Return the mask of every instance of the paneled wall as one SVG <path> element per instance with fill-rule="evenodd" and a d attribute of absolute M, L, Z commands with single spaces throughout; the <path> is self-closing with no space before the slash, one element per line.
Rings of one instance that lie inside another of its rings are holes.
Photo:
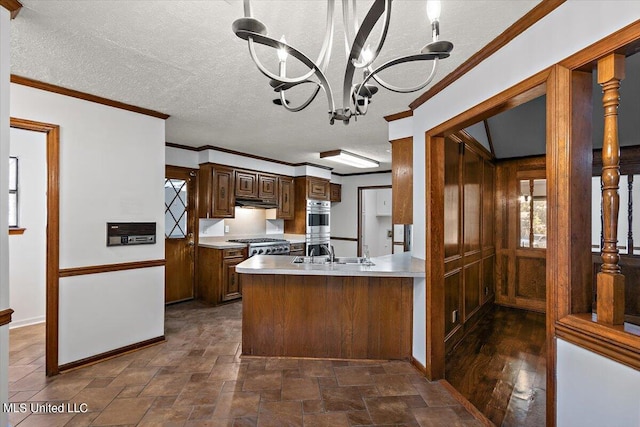
<path fill-rule="evenodd" d="M 463 335 L 465 330 L 478 320 L 486 303 L 491 301 L 494 295 L 495 257 L 494 236 L 494 190 L 495 168 L 489 158 L 489 154 L 466 136 L 463 134 L 446 138 L 445 143 L 444 233 L 445 269 L 445 336 L 447 348 L 451 348 Z"/>
<path fill-rule="evenodd" d="M 522 247 L 520 233 L 519 216 L 521 192 L 520 181 L 529 179 L 544 180 L 546 164 L 544 156 L 534 158 L 518 159 L 499 162 L 496 167 L 497 176 L 496 181 L 497 200 L 496 211 L 496 252 L 497 256 L 496 265 L 497 270 L 496 279 L 496 303 L 503 305 L 544 312 L 546 297 L 546 248 Z"/>

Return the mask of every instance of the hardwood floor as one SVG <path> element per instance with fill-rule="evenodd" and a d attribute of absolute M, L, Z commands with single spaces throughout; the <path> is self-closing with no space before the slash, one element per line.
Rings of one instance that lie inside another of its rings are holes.
<path fill-rule="evenodd" d="M 171 426 L 326 426 L 335 427 L 388 425 L 417 427 L 436 426 L 482 426 L 441 383 L 428 381 L 407 362 L 356 362 L 324 360 L 240 357 L 242 302 L 211 308 L 195 301 L 166 307 L 165 329 L 167 342 L 51 378 L 44 376 L 44 326 L 40 325 L 10 330 L 9 398 L 11 402 L 30 404 L 35 402 L 86 404 L 87 413 L 31 413 L 10 412 L 10 425 L 19 427 L 44 426 L 166 425 Z"/>
<path fill-rule="evenodd" d="M 467 399 L 498 426 L 533 426 L 537 427 L 545 425 L 546 365 L 545 336 L 545 314 L 495 306 L 446 358 L 446 379 Z"/>

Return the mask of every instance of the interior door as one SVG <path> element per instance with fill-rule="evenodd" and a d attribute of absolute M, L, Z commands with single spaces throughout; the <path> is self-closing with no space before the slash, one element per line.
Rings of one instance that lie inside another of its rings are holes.
<path fill-rule="evenodd" d="M 196 171 L 186 168 L 167 166 L 164 189 L 165 189 L 165 257 L 166 261 L 165 272 L 165 303 L 171 303 L 194 298 L 195 244 L 194 233 L 196 229 L 195 200 L 196 188 Z"/>

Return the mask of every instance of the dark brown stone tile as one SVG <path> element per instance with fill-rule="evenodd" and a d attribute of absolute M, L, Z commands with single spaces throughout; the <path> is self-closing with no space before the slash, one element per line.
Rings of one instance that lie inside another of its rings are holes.
<path fill-rule="evenodd" d="M 326 412 L 343 411 L 366 410 L 364 403 L 359 391 L 356 387 L 336 387 L 334 388 L 326 388 L 322 390 L 322 399 L 324 402 Z"/>
<path fill-rule="evenodd" d="M 278 402 L 261 402 L 258 418 L 258 427 L 300 427 L 303 425 L 302 410 L 302 403 L 298 401 L 282 401 Z"/>
<path fill-rule="evenodd" d="M 282 388 L 282 371 L 264 371 L 262 372 L 257 372 L 250 375 L 244 380 L 243 389 L 245 391 L 256 391 L 270 389 Z"/>
<path fill-rule="evenodd" d="M 351 411 L 346 413 L 351 426 L 368 426 L 372 424 L 372 421 L 368 411 Z"/>
<path fill-rule="evenodd" d="M 233 392 L 231 393 L 223 393 L 219 396 L 214 413 L 214 418 L 233 418 L 257 416 L 260 399 L 260 395 L 258 393 L 246 392 Z"/>
<path fill-rule="evenodd" d="M 317 379 L 313 378 L 283 378 L 282 383 L 282 400 L 313 400 L 320 399 L 320 391 Z"/>
<path fill-rule="evenodd" d="M 381 396 L 417 395 L 418 392 L 410 380 L 404 375 L 375 375 L 374 378 L 375 384 L 378 391 Z"/>
<path fill-rule="evenodd" d="M 346 413 L 325 413 L 323 414 L 305 414 L 304 419 L 304 427 L 349 427 L 349 421 Z"/>
<path fill-rule="evenodd" d="M 324 412 L 324 408 L 323 401 L 321 400 L 307 400 L 303 401 L 303 411 L 305 414 L 310 413 L 315 413 Z"/>
<path fill-rule="evenodd" d="M 414 423 L 416 420 L 411 411 L 411 409 L 405 401 L 401 397 L 391 396 L 383 397 L 365 398 L 365 400 L 371 419 L 374 424 L 391 424 Z"/>

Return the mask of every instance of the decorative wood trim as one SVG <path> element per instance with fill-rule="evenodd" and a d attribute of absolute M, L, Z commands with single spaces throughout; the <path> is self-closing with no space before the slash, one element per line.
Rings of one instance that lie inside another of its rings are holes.
<path fill-rule="evenodd" d="M 491 153 L 494 159 L 496 156 L 492 138 L 489 126 L 487 119 L 483 120 L 485 130 L 490 148 Z"/>
<path fill-rule="evenodd" d="M 346 241 L 354 242 L 358 242 L 358 238 L 343 237 L 339 237 L 331 236 L 331 240 Z"/>
<path fill-rule="evenodd" d="M 1 310 L 0 313 L 0 326 L 3 326 L 9 324 L 12 320 L 12 314 L 14 310 L 10 308 L 6 308 L 8 309 Z"/>
<path fill-rule="evenodd" d="M 197 152 L 209 150 L 213 150 L 259 160 L 295 167 L 302 166 L 310 166 L 328 170 L 334 170 L 330 167 L 307 162 L 301 163 L 293 163 L 245 153 L 225 148 L 208 145 L 197 147 L 188 146 L 169 142 L 165 142 L 165 146 L 173 148 L 182 149 L 190 151 L 195 151 Z"/>
<path fill-rule="evenodd" d="M 165 265 L 165 259 L 158 259 L 154 260 L 131 262 L 114 264 L 98 265 L 91 266 L 60 269 L 59 274 L 60 278 L 73 276 L 95 274 L 118 271 L 163 266 Z"/>
<path fill-rule="evenodd" d="M 144 108 L 135 106 L 117 101 L 75 90 L 24 77 L 11 74 L 10 82 L 22 85 L 71 97 L 104 105 L 129 111 L 162 119 L 168 119 L 170 115 Z"/>
<path fill-rule="evenodd" d="M 566 0 L 544 0 L 535 7 L 506 30 L 449 74 L 416 99 L 409 105 L 412 110 L 414 110 L 450 85 L 493 54 L 547 15 L 563 4 Z"/>
<path fill-rule="evenodd" d="M 389 115 L 385 116 L 384 115 L 384 119 L 388 122 L 391 122 L 397 120 L 413 116 L 413 110 L 409 109 L 411 110 L 408 110 Z"/>
<path fill-rule="evenodd" d="M 0 6 L 3 7 L 9 11 L 11 19 L 15 19 L 23 6 L 18 0 L 0 0 Z"/>
<path fill-rule="evenodd" d="M 10 229 L 9 227 L 8 234 L 11 235 L 23 235 L 26 230 L 26 228 L 16 227 L 11 227 Z"/>
<path fill-rule="evenodd" d="M 590 351 L 594 352 L 614 361 L 640 371 L 640 337 L 625 331 L 623 326 L 611 326 L 593 322 L 593 315 L 587 314 L 569 315 L 555 323 L 556 336 Z"/>
<path fill-rule="evenodd" d="M 375 171 L 363 172 L 351 173 L 343 174 L 335 172 L 332 172 L 332 175 L 335 175 L 343 177 L 360 176 L 364 175 L 383 174 L 390 173 L 393 171 L 389 170 L 384 170 L 380 171 Z"/>
<path fill-rule="evenodd" d="M 58 367 L 58 328 L 59 306 L 59 237 L 60 221 L 59 217 L 60 205 L 60 149 L 59 126 L 57 125 L 16 118 L 10 118 L 10 127 L 32 131 L 46 133 L 47 182 L 47 221 L 46 244 L 46 303 L 45 370 L 47 376 L 55 375 L 59 372 Z"/>
<path fill-rule="evenodd" d="M 595 62 L 600 58 L 610 53 L 624 48 L 640 39 L 640 20 L 638 20 L 619 30 L 612 34 L 572 55 L 559 63 L 562 66 L 574 70 L 586 67 L 590 71 Z"/>
<path fill-rule="evenodd" d="M 147 340 L 126 346 L 76 361 L 59 366 L 59 372 L 64 372 L 91 365 L 129 353 L 165 342 L 165 335 Z"/>
<path fill-rule="evenodd" d="M 464 112 L 437 126 L 428 132 L 432 135 L 440 135 L 447 136 L 480 121 L 491 117 L 525 103 L 546 94 L 546 84 L 551 68 L 548 68 L 539 72 L 516 85 L 509 88 Z"/>
<path fill-rule="evenodd" d="M 483 425 L 487 427 L 495 427 L 495 424 L 492 422 L 481 412 L 472 404 L 456 389 L 446 380 L 443 379 L 438 381 L 452 396 L 456 400 L 469 412 Z"/>

